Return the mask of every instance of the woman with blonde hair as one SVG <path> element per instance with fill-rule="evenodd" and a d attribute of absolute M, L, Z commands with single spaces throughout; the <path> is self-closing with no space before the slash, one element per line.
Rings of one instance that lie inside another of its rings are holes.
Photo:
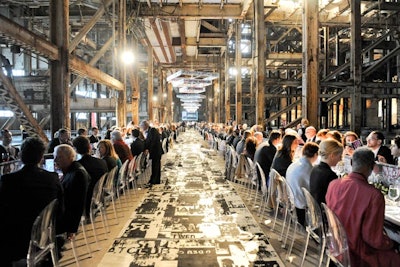
<path fill-rule="evenodd" d="M 329 183 L 333 180 L 338 178 L 337 174 L 330 168 L 335 166 L 342 159 L 343 149 L 343 145 L 339 142 L 333 139 L 326 139 L 320 143 L 319 148 L 320 163 L 312 168 L 310 176 L 310 192 L 317 202 L 318 203 L 326 203 L 325 197 Z"/>

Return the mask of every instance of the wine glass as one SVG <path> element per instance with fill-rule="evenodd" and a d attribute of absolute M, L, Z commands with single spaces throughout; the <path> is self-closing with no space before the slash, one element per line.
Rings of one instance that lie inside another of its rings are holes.
<path fill-rule="evenodd" d="M 5 153 L 7 152 L 3 153 L 2 154 L 2 161 L 4 162 L 9 161 L 9 153 Z"/>
<path fill-rule="evenodd" d="M 399 198 L 400 194 L 400 190 L 398 185 L 394 184 L 391 184 L 389 187 L 388 196 L 390 200 L 395 201 Z"/>

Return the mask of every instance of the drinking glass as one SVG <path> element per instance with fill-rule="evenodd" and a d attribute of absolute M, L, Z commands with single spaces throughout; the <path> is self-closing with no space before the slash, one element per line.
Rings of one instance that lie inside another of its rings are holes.
<path fill-rule="evenodd" d="M 391 184 L 389 187 L 388 196 L 390 200 L 395 201 L 399 198 L 400 194 L 400 189 L 398 185 L 396 184 Z"/>
<path fill-rule="evenodd" d="M 2 153 L 2 161 L 4 162 L 9 161 L 9 153 Z"/>

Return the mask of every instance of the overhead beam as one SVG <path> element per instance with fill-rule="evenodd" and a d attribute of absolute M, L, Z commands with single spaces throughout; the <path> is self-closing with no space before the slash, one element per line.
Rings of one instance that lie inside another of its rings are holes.
<path fill-rule="evenodd" d="M 47 58 L 51 60 L 59 60 L 60 58 L 59 51 L 56 45 L 53 44 L 44 38 L 35 34 L 18 24 L 4 16 L 0 14 L 0 35 L 4 35 L 16 41 L 16 43 L 27 49 L 31 51 Z"/>
<path fill-rule="evenodd" d="M 190 38 L 186 38 L 186 45 L 190 46 L 209 47 L 219 47 L 226 46 L 227 44 L 227 42 L 225 38 L 202 38 L 200 37 L 198 43 L 196 37 L 188 37 Z"/>
<path fill-rule="evenodd" d="M 106 8 L 115 0 L 105 0 L 103 5 L 100 6 L 100 7 L 91 19 L 91 20 L 86 23 L 79 32 L 70 43 L 69 48 L 69 52 L 71 53 L 78 45 L 81 41 L 105 13 L 105 8 Z"/>
<path fill-rule="evenodd" d="M 220 29 L 219 29 L 210 23 L 204 20 L 202 20 L 201 23 L 201 25 L 212 32 L 216 33 L 220 33 L 221 32 Z"/>
<path fill-rule="evenodd" d="M 377 61 L 374 65 L 371 66 L 363 72 L 363 76 L 365 77 L 370 75 L 371 74 L 377 69 L 387 62 L 390 59 L 400 53 L 400 46 L 397 47 L 391 51 L 386 55 L 378 60 Z"/>
<path fill-rule="evenodd" d="M 163 54 L 166 62 L 170 62 L 170 61 L 166 52 L 163 42 L 161 38 L 160 32 L 155 22 L 155 19 L 150 19 L 150 21 L 151 25 L 160 47 Z"/>
<path fill-rule="evenodd" d="M 107 86 L 116 90 L 123 91 L 124 89 L 124 85 L 118 80 L 96 68 L 91 66 L 85 62 L 75 57 L 73 57 L 69 59 L 69 66 L 72 72 L 76 74 L 92 80 L 96 82 Z"/>
<path fill-rule="evenodd" d="M 285 113 L 290 111 L 292 109 L 301 104 L 301 99 L 299 99 L 289 105 L 285 107 L 279 111 L 272 115 L 264 121 L 266 122 L 264 123 L 268 123 L 276 119 L 281 115 Z"/>
<path fill-rule="evenodd" d="M 152 6 L 149 8 L 142 8 L 138 16 L 141 17 L 146 17 L 153 18 L 156 13 L 158 18 L 173 18 L 196 19 L 227 19 L 229 18 L 234 19 L 238 19 L 242 18 L 242 7 L 237 4 L 225 4 L 223 9 L 219 9 L 219 5 L 215 4 L 202 4 L 201 10 L 197 4 L 183 4 L 181 8 L 179 8 L 175 5 L 165 5 L 161 7 L 157 6 Z"/>
<path fill-rule="evenodd" d="M 165 37 L 168 47 L 171 58 L 171 62 L 175 62 L 176 61 L 176 57 L 175 52 L 172 46 L 172 37 L 171 39 L 169 28 L 170 28 L 167 22 L 166 21 L 162 21 L 161 23 L 163 28 L 163 32 L 165 36 Z"/>

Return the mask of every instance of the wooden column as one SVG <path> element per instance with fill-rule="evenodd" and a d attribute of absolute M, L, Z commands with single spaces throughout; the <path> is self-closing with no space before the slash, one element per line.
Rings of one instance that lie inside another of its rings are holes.
<path fill-rule="evenodd" d="M 138 62 L 136 61 L 133 65 L 130 73 L 131 79 L 131 99 L 132 97 L 131 106 L 132 119 L 134 123 L 135 124 L 139 124 L 139 105 L 140 95 L 139 78 L 139 74 Z M 134 54 L 138 57 L 138 43 L 136 39 L 132 37 L 132 42 Z"/>
<path fill-rule="evenodd" d="M 213 84 L 214 94 L 213 101 L 214 109 L 213 107 L 214 113 L 214 122 L 216 123 L 220 123 L 219 108 L 219 104 L 218 106 L 219 100 L 219 84 L 218 79 L 214 79 L 216 80 L 213 80 Z"/>
<path fill-rule="evenodd" d="M 240 47 L 241 43 L 241 21 L 238 20 L 236 23 L 236 32 L 235 53 L 235 62 L 237 72 L 236 77 L 236 100 L 235 107 L 236 105 L 235 117 L 237 124 L 241 124 L 242 122 L 242 83 L 241 70 L 241 66 L 242 56 Z"/>
<path fill-rule="evenodd" d="M 256 112 L 256 124 L 263 125 L 264 123 L 264 115 L 265 101 L 264 90 L 265 68 L 266 61 L 265 58 L 265 52 L 266 48 L 265 41 L 265 35 L 264 12 L 264 1 L 257 1 L 255 6 L 256 10 L 256 20 L 257 32 L 256 36 L 257 40 L 257 60 L 256 64 L 257 76 L 256 85 L 257 83 L 255 103 L 256 104 L 255 108 Z"/>
<path fill-rule="evenodd" d="M 152 47 L 149 46 L 148 49 L 148 100 L 147 98 L 148 104 L 148 118 L 149 120 L 153 120 L 154 119 L 153 110 L 153 67 L 153 51 Z"/>
<path fill-rule="evenodd" d="M 302 92 L 302 117 L 309 119 L 310 125 L 317 127 L 318 125 L 318 114 L 319 92 L 319 68 L 318 64 L 319 52 L 319 36 L 318 13 L 319 15 L 318 6 L 318 1 L 312 0 L 304 0 L 303 27 L 303 60 Z"/>
<path fill-rule="evenodd" d="M 225 110 L 225 122 L 229 122 L 231 120 L 230 109 L 230 95 L 229 76 L 229 60 L 228 51 L 226 51 L 225 54 L 225 84 L 224 88 L 225 96 L 225 100 L 224 104 Z"/>
<path fill-rule="evenodd" d="M 120 80 L 123 84 L 123 90 L 118 92 L 118 96 L 116 106 L 116 120 L 117 126 L 126 126 L 126 84 L 127 80 L 126 69 L 126 65 L 121 62 L 121 56 L 119 56 L 117 60 L 117 66 L 121 66 L 119 74 Z M 118 55 L 121 55 L 122 51 L 126 51 L 127 44 L 126 39 L 126 0 L 120 0 L 119 5 L 119 36 L 120 38 L 119 51 Z"/>
<path fill-rule="evenodd" d="M 50 2 L 50 36 L 51 42 L 57 46 L 60 52 L 60 61 L 55 60 L 50 62 L 50 67 L 51 71 L 50 78 L 50 83 L 51 105 L 50 111 L 52 115 L 50 121 L 51 136 L 59 129 L 63 127 L 70 128 L 70 109 L 69 86 L 70 81 L 68 63 L 68 58 L 69 22 L 69 0 L 59 1 L 54 0 Z"/>
<path fill-rule="evenodd" d="M 361 15 L 360 6 L 361 0 L 351 0 L 351 34 L 351 56 L 350 60 L 351 80 L 353 80 L 353 86 L 351 96 L 351 119 L 350 130 L 356 132 L 359 136 L 361 133 L 362 119 L 361 78 L 362 72 L 361 51 L 362 47 L 361 32 Z"/>
<path fill-rule="evenodd" d="M 167 100 L 166 104 L 167 110 L 167 117 L 166 122 L 171 123 L 174 121 L 173 114 L 172 115 L 173 110 L 172 106 L 173 98 L 173 88 L 172 83 L 168 83 L 167 88 Z"/>
<path fill-rule="evenodd" d="M 163 71 L 161 68 L 161 66 L 159 66 L 159 88 L 158 92 L 159 108 L 159 117 L 160 123 L 165 123 L 165 117 L 166 113 L 164 108 L 165 106 L 165 102 L 164 93 L 166 90 L 165 91 L 164 75 Z"/>

